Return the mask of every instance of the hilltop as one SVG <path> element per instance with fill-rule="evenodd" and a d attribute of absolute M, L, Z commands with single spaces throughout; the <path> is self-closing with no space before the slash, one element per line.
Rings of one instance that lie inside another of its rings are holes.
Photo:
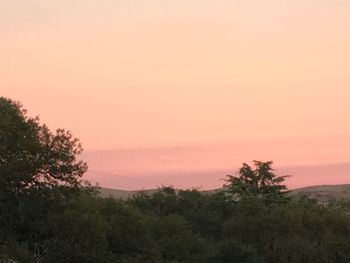
<path fill-rule="evenodd" d="M 327 201 L 331 199 L 340 200 L 350 200 L 350 184 L 344 184 L 340 185 L 323 185 L 313 186 L 296 189 L 292 191 L 292 194 L 298 196 L 307 196 L 313 199 L 316 199 L 320 201 Z"/>
<path fill-rule="evenodd" d="M 340 185 L 319 185 L 300 188 L 291 190 L 291 196 L 305 196 L 322 201 L 326 201 L 331 199 L 340 200 L 350 200 L 350 184 L 344 184 Z M 119 199 L 126 199 L 135 195 L 139 193 L 143 192 L 147 194 L 151 194 L 155 193 L 158 189 L 148 189 L 131 191 L 125 190 L 105 188 L 101 188 L 100 193 L 101 191 L 101 196 L 106 197 L 111 197 Z M 204 191 L 206 192 L 212 192 L 220 190 L 219 188 L 215 190 Z"/>

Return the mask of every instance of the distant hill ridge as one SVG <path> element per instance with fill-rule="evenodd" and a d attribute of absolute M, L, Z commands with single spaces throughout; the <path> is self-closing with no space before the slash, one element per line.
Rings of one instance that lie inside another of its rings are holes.
<path fill-rule="evenodd" d="M 319 185 L 300 188 L 291 190 L 291 194 L 294 196 L 306 196 L 310 198 L 319 200 L 320 201 L 327 201 L 331 199 L 340 200 L 350 200 L 350 184 L 342 184 L 340 185 Z M 149 189 L 132 191 L 115 189 L 105 188 L 101 188 L 100 193 L 101 191 L 101 196 L 106 197 L 111 197 L 121 199 L 126 199 L 131 197 L 141 192 L 143 192 L 147 194 L 151 194 L 155 193 L 159 189 Z M 216 189 L 218 190 L 214 190 L 202 191 L 205 192 L 213 192 L 221 189 Z"/>
<path fill-rule="evenodd" d="M 327 201 L 331 199 L 340 200 L 350 200 L 350 184 L 342 184 L 340 185 L 323 185 L 311 186 L 292 190 L 292 194 L 298 196 L 306 196 L 310 198 L 319 200 L 320 201 Z"/>

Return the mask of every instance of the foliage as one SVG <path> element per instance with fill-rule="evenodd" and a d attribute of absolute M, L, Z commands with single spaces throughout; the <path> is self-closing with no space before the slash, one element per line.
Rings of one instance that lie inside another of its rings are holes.
<path fill-rule="evenodd" d="M 238 200 L 248 198 L 259 198 L 263 200 L 267 203 L 279 202 L 287 200 L 286 194 L 288 193 L 286 186 L 282 184 L 285 180 L 287 176 L 277 176 L 273 171 L 272 167 L 273 161 L 264 162 L 258 161 L 253 161 L 254 165 L 254 168 L 245 163 L 239 171 L 238 176 L 227 175 L 227 193 L 234 199 Z"/>
<path fill-rule="evenodd" d="M 196 190 L 177 190 L 171 187 L 164 187 L 152 195 L 140 194 L 127 200 L 120 200 L 100 197 L 95 189 L 82 184 L 81 177 L 86 168 L 85 164 L 76 159 L 82 148 L 76 139 L 62 129 L 53 134 L 35 118 L 28 118 L 20 104 L 1 97 L 0 105 L 0 262 L 71 263 L 85 262 L 158 263 L 233 263 L 307 263 L 311 262 L 330 263 L 350 262 L 350 202 L 335 202 L 321 203 L 307 198 L 287 199 L 286 188 L 283 184 L 285 177 L 277 177 L 271 168 L 272 162 L 254 162 L 255 169 L 244 163 L 237 177 L 229 176 L 225 191 L 203 193 Z"/>
<path fill-rule="evenodd" d="M 54 134 L 44 125 L 40 124 L 38 117 L 34 118 L 27 117 L 26 112 L 19 103 L 6 98 L 0 98 L 0 185 L 1 192 L 11 192 L 15 194 L 19 194 L 34 188 L 40 188 L 64 187 L 71 188 L 81 186 L 81 177 L 87 169 L 86 163 L 78 161 L 76 157 L 81 153 L 82 149 L 78 139 L 74 138 L 70 132 L 59 128 Z"/>

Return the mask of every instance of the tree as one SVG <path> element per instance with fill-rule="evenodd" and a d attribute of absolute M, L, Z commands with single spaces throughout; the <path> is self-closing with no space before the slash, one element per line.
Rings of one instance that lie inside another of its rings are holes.
<path fill-rule="evenodd" d="M 253 161 L 254 166 L 253 168 L 249 165 L 243 162 L 243 166 L 239 169 L 238 176 L 227 175 L 228 179 L 226 181 L 227 193 L 232 197 L 239 200 L 247 198 L 254 197 L 261 199 L 265 202 L 269 203 L 272 202 L 278 202 L 287 200 L 286 194 L 288 193 L 287 188 L 283 183 L 288 176 L 277 176 L 272 168 L 273 161 L 262 162 L 260 161 Z"/>
<path fill-rule="evenodd" d="M 58 187 L 67 188 L 76 188 L 81 186 L 82 182 L 81 177 L 87 169 L 86 163 L 78 160 L 77 157 L 82 151 L 82 147 L 78 139 L 74 138 L 70 132 L 59 128 L 55 133 L 51 132 L 46 125 L 41 125 L 38 117 L 32 118 L 27 116 L 27 112 L 23 109 L 21 104 L 6 98 L 0 97 L 0 191 L 5 192 L 10 192 L 18 194 L 28 190 Z"/>
<path fill-rule="evenodd" d="M 45 244 L 53 237 L 48 233 L 40 233 L 43 226 L 47 225 L 48 217 L 50 213 L 56 214 L 60 213 L 59 209 L 66 201 L 67 197 L 79 192 L 89 192 L 91 188 L 86 188 L 82 177 L 87 168 L 87 164 L 81 161 L 76 157 L 83 151 L 78 139 L 73 138 L 71 132 L 59 129 L 55 132 L 51 132 L 46 125 L 41 124 L 38 117 L 32 118 L 27 116 L 27 112 L 23 109 L 21 104 L 10 99 L 0 97 L 0 243 L 8 251 L 14 251 L 6 257 L 22 260 L 28 251 L 37 257 L 43 253 L 37 244 Z"/>

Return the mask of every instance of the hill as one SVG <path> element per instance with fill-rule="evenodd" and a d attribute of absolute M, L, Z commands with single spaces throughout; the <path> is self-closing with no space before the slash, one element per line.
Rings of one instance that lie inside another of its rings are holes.
<path fill-rule="evenodd" d="M 306 196 L 313 199 L 316 199 L 323 202 L 331 199 L 342 200 L 350 200 L 350 184 L 345 184 L 341 185 L 322 185 L 306 187 L 292 190 L 291 193 L 292 196 Z M 119 199 L 126 199 L 133 196 L 138 193 L 143 192 L 147 194 L 151 194 L 155 193 L 158 189 L 152 189 L 135 191 L 131 191 L 115 189 L 105 188 L 101 188 L 101 196 L 106 197 L 111 197 Z M 217 191 L 218 190 L 204 191 L 207 192 Z"/>
<path fill-rule="evenodd" d="M 292 191 L 292 195 L 299 196 L 306 196 L 313 199 L 316 199 L 323 202 L 331 199 L 340 200 L 350 200 L 350 184 L 344 184 L 340 185 L 324 185 L 305 187 L 304 188 L 296 189 Z"/>
<path fill-rule="evenodd" d="M 106 188 L 101 188 L 100 192 L 102 197 L 112 197 L 118 199 L 127 199 L 139 193 L 143 192 L 147 194 L 152 194 L 156 192 L 158 190 L 156 189 L 138 190 L 132 191 L 116 189 Z"/>

